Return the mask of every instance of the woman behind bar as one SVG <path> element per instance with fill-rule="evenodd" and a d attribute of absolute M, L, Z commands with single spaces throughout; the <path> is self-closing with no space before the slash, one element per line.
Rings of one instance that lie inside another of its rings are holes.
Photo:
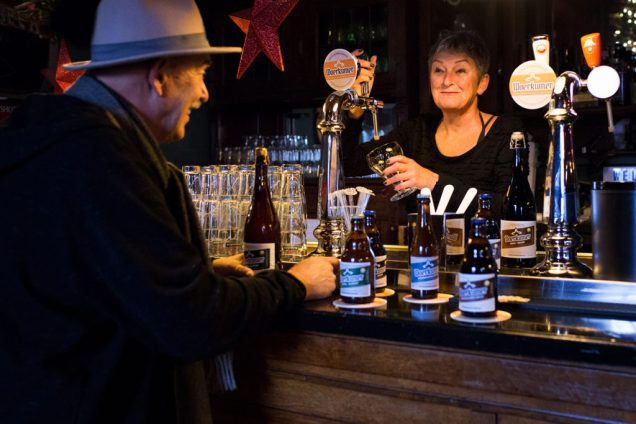
<path fill-rule="evenodd" d="M 473 31 L 448 31 L 442 33 L 430 51 L 428 61 L 429 81 L 434 104 L 443 112 L 441 117 L 428 113 L 405 122 L 383 137 L 382 141 L 397 141 L 403 148 L 404 156 L 397 156 L 389 160 L 390 165 L 384 172 L 385 176 L 400 173 L 387 179 L 386 185 L 397 183 L 396 190 L 412 187 L 432 189 L 434 200 L 438 200 L 445 185 L 452 184 L 456 190 L 446 211 L 454 212 L 469 187 L 475 187 L 481 192 L 493 192 L 495 201 L 494 210 L 499 213 L 504 193 L 511 179 L 513 156 L 508 146 L 511 132 L 523 129 L 519 119 L 500 117 L 481 111 L 478 106 L 478 99 L 488 88 L 490 55 L 482 38 Z M 347 175 L 368 175 L 370 171 L 365 159 L 366 153 L 379 144 L 374 142 L 364 143 L 360 146 L 357 142 L 361 130 L 363 110 L 355 109 L 349 112 L 350 119 L 343 135 L 343 162 Z M 370 61 L 360 60 L 362 70 L 354 87 L 360 96 L 362 92 L 360 83 L 368 80 L 370 88 L 373 84 L 376 59 L 374 55 Z M 471 216 L 475 211 L 474 206 L 467 211 L 467 216 Z M 353 54 L 360 55 L 362 51 L 358 50 Z"/>

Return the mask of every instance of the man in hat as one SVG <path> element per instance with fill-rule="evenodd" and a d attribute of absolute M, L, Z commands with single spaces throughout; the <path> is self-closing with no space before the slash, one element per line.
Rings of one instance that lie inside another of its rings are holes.
<path fill-rule="evenodd" d="M 68 68 L 89 70 L 63 95 L 32 96 L 14 115 L 0 142 L 0 217 L 4 229 L 0 242 L 3 293 L 0 297 L 0 420 L 7 423 L 30 422 L 69 423 L 161 423 L 209 420 L 208 397 L 199 380 L 201 368 L 185 368 L 189 385 L 179 385 L 183 364 L 224 353 L 243 335 L 265 327 L 304 300 L 329 296 L 335 288 L 336 258 L 311 258 L 285 271 L 270 271 L 251 276 L 225 276 L 213 270 L 181 172 L 163 158 L 158 145 L 183 138 L 190 113 L 210 97 L 203 80 L 210 55 L 234 50 L 209 46 L 200 14 L 193 0 L 102 0 L 97 12 L 90 61 L 72 64 Z M 231 260 L 217 269 L 235 274 L 252 272 Z"/>

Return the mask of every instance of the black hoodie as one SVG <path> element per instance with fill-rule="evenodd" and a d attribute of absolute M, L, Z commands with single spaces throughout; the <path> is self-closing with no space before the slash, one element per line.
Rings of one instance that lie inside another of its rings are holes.
<path fill-rule="evenodd" d="M 144 144 L 120 122 L 103 109 L 66 95 L 30 97 L 14 114 L 9 127 L 0 134 L 0 268 L 2 287 L 0 298 L 0 420 L 4 423 L 167 423 L 175 421 L 174 365 L 223 352 L 245 333 L 269 324 L 304 298 L 304 287 L 289 274 L 281 272 L 265 272 L 252 279 L 221 278 L 211 273 L 198 223 L 180 172 Z"/>

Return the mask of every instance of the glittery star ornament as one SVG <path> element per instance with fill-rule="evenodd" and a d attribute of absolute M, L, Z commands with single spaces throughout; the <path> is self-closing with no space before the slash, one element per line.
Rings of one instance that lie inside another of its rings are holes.
<path fill-rule="evenodd" d="M 85 73 L 85 71 L 69 71 L 62 68 L 63 64 L 70 63 L 71 60 L 65 40 L 61 38 L 59 49 L 57 62 L 55 71 L 49 68 L 41 71 L 52 85 L 55 93 L 61 93 L 67 90 L 79 77 Z"/>
<path fill-rule="evenodd" d="M 237 74 L 239 80 L 261 51 L 271 60 L 280 71 L 285 71 L 280 46 L 280 42 L 277 31 L 280 26 L 295 6 L 299 0 L 255 0 L 254 7 L 231 14 L 230 17 L 246 35 Z"/>

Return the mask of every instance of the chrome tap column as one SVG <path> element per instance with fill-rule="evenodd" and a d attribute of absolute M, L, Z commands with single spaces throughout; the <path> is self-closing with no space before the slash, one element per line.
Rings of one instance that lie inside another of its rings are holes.
<path fill-rule="evenodd" d="M 345 127 L 343 123 L 343 114 L 354 107 L 358 107 L 370 110 L 375 114 L 378 108 L 383 108 L 383 102 L 367 97 L 360 97 L 352 88 L 342 91 L 336 91 L 329 95 L 323 104 L 322 113 L 322 118 L 317 127 L 321 134 L 321 157 L 318 186 L 318 206 L 320 223 L 314 231 L 318 246 L 314 254 L 325 256 L 334 256 L 339 257 L 342 253 L 346 236 L 342 220 L 335 217 L 329 209 L 329 194 L 344 188 L 344 178 L 340 158 L 341 134 Z"/>
<path fill-rule="evenodd" d="M 577 251 L 582 243 L 582 237 L 573 229 L 579 222 L 579 209 L 578 186 L 573 147 L 573 124 L 577 117 L 573 104 L 573 94 L 585 85 L 576 73 L 567 70 L 557 78 L 548 111 L 545 116 L 549 123 L 551 131 L 548 161 L 546 172 L 544 203 L 544 220 L 548 225 L 548 231 L 541 238 L 541 244 L 545 250 L 545 259 L 533 268 L 532 275 L 549 275 L 565 277 L 592 277 L 592 270 L 577 259 Z"/>

